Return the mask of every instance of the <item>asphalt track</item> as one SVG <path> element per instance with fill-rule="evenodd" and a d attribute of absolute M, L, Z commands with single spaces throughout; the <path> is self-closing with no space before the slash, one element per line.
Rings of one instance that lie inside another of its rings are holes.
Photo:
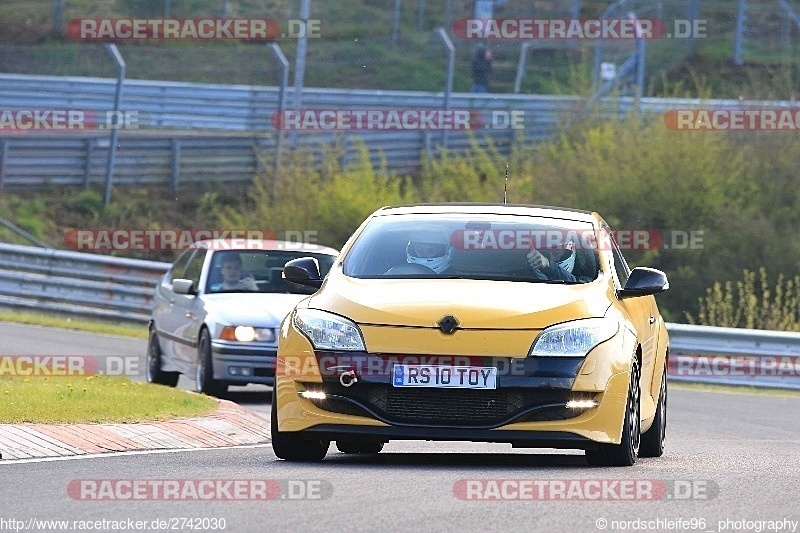
<path fill-rule="evenodd" d="M 800 531 L 800 396 L 725 393 L 673 387 L 669 396 L 667 453 L 660 459 L 642 459 L 632 468 L 589 468 L 581 452 L 513 449 L 505 445 L 461 443 L 391 442 L 380 455 L 361 457 L 341 454 L 332 446 L 327 459 L 320 464 L 292 464 L 277 460 L 268 445 L 225 449 L 114 455 L 41 462 L 0 462 L 0 530 L 88 530 L 128 530 L 139 519 L 148 530 L 169 529 L 215 530 L 210 519 L 224 519 L 226 531 L 537 531 Z M 72 490 L 83 480 L 178 480 L 182 487 L 204 481 L 268 480 L 268 500 L 252 492 L 253 500 L 233 501 L 223 489 L 220 501 L 91 499 L 93 492 Z M 143 357 L 145 341 L 0 323 L 0 355 L 96 355 Z M 262 412 L 269 412 L 269 398 L 264 387 L 237 388 L 228 398 Z M 30 519 L 69 521 L 47 529 Z"/>

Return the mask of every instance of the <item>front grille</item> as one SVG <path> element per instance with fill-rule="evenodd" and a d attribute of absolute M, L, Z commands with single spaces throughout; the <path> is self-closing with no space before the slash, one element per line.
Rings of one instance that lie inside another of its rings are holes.
<path fill-rule="evenodd" d="M 325 400 L 313 400 L 316 406 L 329 412 L 376 417 L 386 422 L 405 425 L 469 426 L 480 427 L 496 426 L 513 421 L 534 421 L 567 419 L 581 414 L 563 407 L 567 401 L 582 396 L 568 390 L 552 389 L 501 388 L 492 390 L 429 388 L 397 388 L 390 385 L 358 383 L 348 389 L 333 383 L 324 386 L 324 391 L 331 396 Z"/>
<path fill-rule="evenodd" d="M 390 418 L 399 422 L 412 423 L 416 421 L 423 421 L 440 423 L 444 421 L 459 425 L 477 422 L 488 423 L 505 420 L 512 411 L 508 408 L 515 403 L 509 401 L 509 393 L 503 389 L 488 390 L 420 388 L 416 389 L 387 387 L 385 391 L 385 411 Z"/>

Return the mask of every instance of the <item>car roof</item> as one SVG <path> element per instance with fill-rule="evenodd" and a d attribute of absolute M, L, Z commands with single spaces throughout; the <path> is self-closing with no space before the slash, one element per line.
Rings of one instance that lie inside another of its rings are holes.
<path fill-rule="evenodd" d="M 462 214 L 503 214 L 550 217 L 577 221 L 594 222 L 600 219 L 597 213 L 590 211 L 560 207 L 524 204 L 478 203 L 436 203 L 432 204 L 411 204 L 395 206 L 386 206 L 376 211 L 375 216 L 402 214 L 443 214 L 447 213 Z"/>
<path fill-rule="evenodd" d="M 195 247 L 209 249 L 215 251 L 249 251 L 269 250 L 276 251 L 290 251 L 306 253 L 316 253 L 334 256 L 338 256 L 339 252 L 335 249 L 317 244 L 297 242 L 293 241 L 246 239 L 210 239 L 198 241 L 194 245 Z"/>

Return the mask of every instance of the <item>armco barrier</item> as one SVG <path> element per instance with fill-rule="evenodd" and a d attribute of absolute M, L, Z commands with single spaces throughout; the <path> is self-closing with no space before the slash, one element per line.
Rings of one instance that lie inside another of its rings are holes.
<path fill-rule="evenodd" d="M 54 250 L 0 243 L 0 307 L 25 308 L 86 316 L 113 318 L 143 323 L 149 319 L 155 285 L 168 268 L 168 263 L 127 259 L 84 253 Z M 775 388 L 800 389 L 800 333 L 783 332 L 688 325 L 669 323 L 670 347 L 669 374 L 671 380 Z"/>
<path fill-rule="evenodd" d="M 800 389 L 800 333 L 676 324 L 668 324 L 670 343 L 669 375 L 671 380 L 736 385 L 748 385 L 762 387 Z"/>
<path fill-rule="evenodd" d="M 0 244 L 0 306 L 7 307 L 51 311 L 82 316 L 111 318 L 142 322 L 148 321 L 155 285 L 170 265 L 163 263 L 7 244 Z"/>
<path fill-rule="evenodd" d="M 269 119 L 278 108 L 279 87 L 269 86 L 224 85 L 141 80 L 125 80 L 120 110 L 140 113 L 147 118 L 146 129 L 120 131 L 114 183 L 174 185 L 191 181 L 246 181 L 259 171 L 258 155 L 262 153 L 271 164 L 276 150 L 276 131 Z M 95 131 L 76 132 L 0 132 L 0 186 L 77 185 L 103 181 L 109 142 L 107 132 Z M 475 136 L 463 131 L 447 131 L 446 149 L 461 153 L 474 143 L 486 147 L 490 138 L 500 154 L 508 154 L 517 140 L 532 142 L 548 139 L 558 131 L 560 126 L 582 115 L 588 101 L 576 96 L 543 95 L 452 93 L 448 107 L 482 112 L 523 113 L 524 129 L 478 129 Z M 374 166 L 384 162 L 391 172 L 411 172 L 420 169 L 426 156 L 437 153 L 444 137 L 440 131 L 396 131 L 286 132 L 284 149 L 315 149 L 333 143 L 341 146 L 343 163 L 350 163 L 360 156 L 359 146 L 362 141 Z M 113 108 L 115 80 L 99 78 L 0 74 L 0 109 L 85 109 L 102 115 Z M 445 94 L 440 92 L 355 90 L 344 89 L 304 88 L 302 94 L 304 109 L 443 109 Z M 692 109 L 702 105 L 710 109 L 800 109 L 797 102 L 642 98 L 639 107 L 642 113 L 656 118 L 671 109 Z M 632 97 L 600 99 L 594 107 L 604 117 L 623 116 L 638 105 Z M 287 101 L 295 99 L 291 87 L 286 93 Z"/>

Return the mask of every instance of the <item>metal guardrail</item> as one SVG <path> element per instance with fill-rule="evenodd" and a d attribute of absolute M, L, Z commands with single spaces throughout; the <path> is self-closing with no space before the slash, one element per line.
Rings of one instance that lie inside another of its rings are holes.
<path fill-rule="evenodd" d="M 126 80 L 120 110 L 149 114 L 150 127 L 137 131 L 121 130 L 115 165 L 115 183 L 158 184 L 178 184 L 191 181 L 249 181 L 259 170 L 259 152 L 272 163 L 279 134 L 269 120 L 280 104 L 280 87 L 200 84 L 156 81 Z M 61 132 L 29 132 L 13 134 L 0 132 L 0 187 L 50 184 L 81 185 L 104 181 L 109 145 L 107 133 L 99 131 L 77 133 Z M 468 150 L 473 142 L 486 147 L 490 138 L 501 154 L 508 154 L 517 140 L 532 142 L 546 140 L 585 108 L 587 101 L 575 96 L 454 93 L 450 94 L 449 108 L 476 110 L 485 114 L 493 111 L 522 112 L 524 129 L 482 129 L 472 134 L 462 131 L 447 132 L 446 147 L 458 153 Z M 438 153 L 442 132 L 430 131 L 400 131 L 292 132 L 287 148 L 311 150 L 319 156 L 321 145 L 338 144 L 343 152 L 342 163 L 349 164 L 361 156 L 359 145 L 363 143 L 374 166 L 384 162 L 391 172 L 407 172 L 419 169 L 426 155 Z M 115 81 L 110 79 L 0 74 L 0 109 L 82 109 L 104 112 L 113 108 Z M 309 109 L 395 109 L 402 108 L 441 109 L 444 105 L 444 92 L 382 91 L 303 88 L 303 106 Z M 641 98 L 639 102 L 642 113 L 656 116 L 670 109 L 683 109 L 704 106 L 714 109 L 775 108 L 800 109 L 797 102 Z M 635 98 L 599 99 L 595 107 L 602 116 L 623 116 L 637 105 Z M 292 102 L 292 88 L 283 97 Z"/>
<path fill-rule="evenodd" d="M 81 316 L 109 318 L 141 322 L 146 322 L 150 315 L 151 301 L 156 283 L 169 267 L 168 263 L 138 260 L 0 243 L 0 306 L 50 311 Z"/>
<path fill-rule="evenodd" d="M 143 323 L 149 320 L 155 285 L 168 268 L 168 263 L 128 259 L 77 252 L 50 250 L 18 245 L 0 244 L 0 307 L 25 308 L 85 316 L 111 318 Z M 682 381 L 777 388 L 800 389 L 800 333 L 795 333 L 688 325 L 669 323 L 670 346 L 669 379 Z"/>
<path fill-rule="evenodd" d="M 667 324 L 670 337 L 670 351 L 669 372 L 670 378 L 679 381 L 733 385 L 746 385 L 769 388 L 779 388 L 800 389 L 800 333 L 676 324 Z"/>

